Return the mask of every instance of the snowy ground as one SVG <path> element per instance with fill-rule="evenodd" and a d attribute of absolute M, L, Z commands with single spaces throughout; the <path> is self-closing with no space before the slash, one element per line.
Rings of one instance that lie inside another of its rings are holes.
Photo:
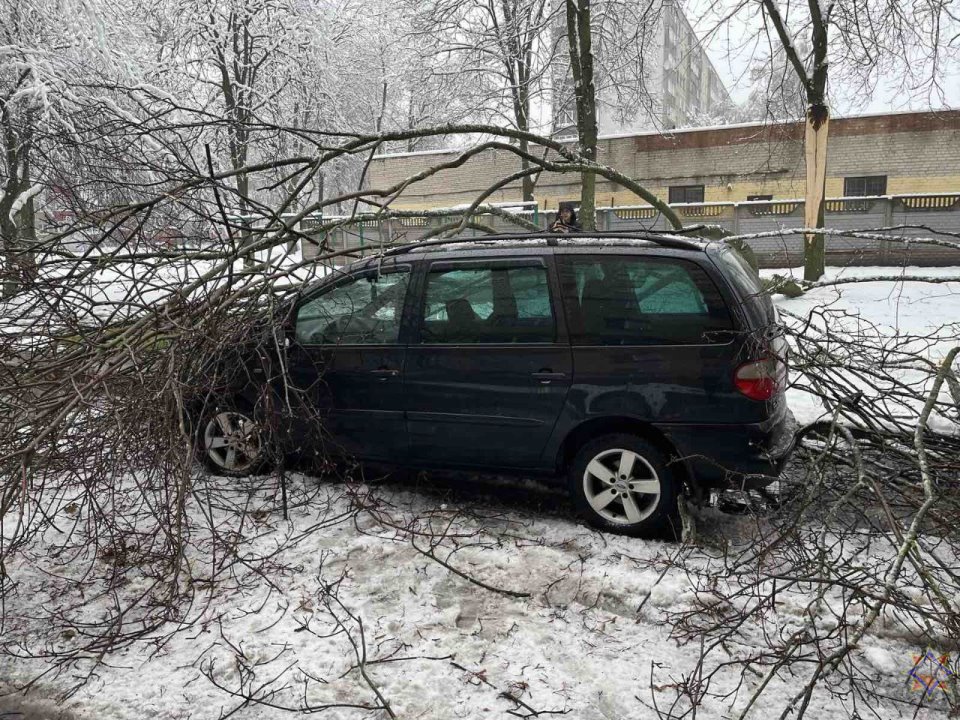
<path fill-rule="evenodd" d="M 324 608 L 321 588 L 341 578 L 335 610 L 356 636 L 359 627 L 347 612 L 363 621 L 368 673 L 399 718 L 487 718 L 522 709 L 507 693 L 539 711 L 568 711 L 571 718 L 608 719 L 656 717 L 654 704 L 667 709 L 676 697 L 675 684 L 695 668 L 699 644 L 677 644 L 663 616 L 689 608 L 694 598 L 688 579 L 681 572 L 663 572 L 659 563 L 680 551 L 680 546 L 601 535 L 582 527 L 570 516 L 562 496 L 539 487 L 504 490 L 497 484 L 481 484 L 468 491 L 443 482 L 421 487 L 387 485 L 361 486 L 389 505 L 389 517 L 401 524 L 424 516 L 461 534 L 480 533 L 448 562 L 490 586 L 531 594 L 528 598 L 509 597 L 473 585 L 416 551 L 407 534 L 399 533 L 370 514 L 308 534 L 276 557 L 270 585 L 241 578 L 247 588 L 220 591 L 201 588 L 187 617 L 192 626 L 162 643 L 145 641 L 112 656 L 64 706 L 77 718 L 219 718 L 242 706 L 243 700 L 226 692 L 257 687 L 266 701 L 285 707 L 375 703 L 376 698 L 356 669 L 356 656 L 344 635 L 325 637 L 336 628 Z M 913 648 L 892 625 L 878 627 L 863 643 L 868 666 L 892 697 L 913 701 L 907 680 Z M 297 535 L 323 520 L 310 507 L 293 511 L 289 522 L 266 518 L 255 528 L 262 536 L 248 551 L 248 558 L 273 552 L 279 539 Z M 55 580 L 27 573 L 7 614 L 19 617 L 58 603 Z M 698 718 L 734 718 L 761 681 L 758 677 L 731 699 L 700 710 Z M 751 718 L 781 712 L 797 686 L 776 679 Z M 7 684 L 43 670 L 43 662 L 4 660 L 0 667 Z M 735 542 L 751 533 L 748 520 L 720 515 L 715 533 Z M 852 708 L 815 695 L 809 717 L 845 717 Z M 86 664 L 79 664 L 53 681 L 39 683 L 37 693 L 47 697 L 70 686 Z M 771 625 L 800 623 L 802 606 L 783 600 Z M 234 718 L 280 718 L 290 713 L 263 705 L 242 708 Z M 348 511 L 350 504 L 342 484 L 324 486 L 333 503 L 326 511 Z M 891 701 L 878 705 L 879 718 L 908 717 L 914 709 Z M 341 708 L 328 711 L 331 717 L 382 717 L 386 715 Z M 311 489 L 315 480 L 296 476 L 292 494 Z M 733 678 L 719 678 L 712 690 L 733 690 Z M 16 632 L 21 619 L 13 616 L 6 631 Z M 918 717 L 939 717 L 939 710 L 923 710 Z"/>
<path fill-rule="evenodd" d="M 850 313 L 851 317 L 844 323 L 849 328 L 860 328 L 872 335 L 875 327 L 880 338 L 907 335 L 930 338 L 924 345 L 924 354 L 936 363 L 960 342 L 960 282 L 925 283 L 884 281 L 880 282 L 841 284 L 819 288 L 792 299 L 776 295 L 775 302 L 780 309 L 805 318 L 814 309 L 825 308 Z M 898 268 L 876 267 L 858 267 L 838 268 L 828 267 L 823 280 L 899 276 L 927 277 L 936 279 L 960 278 L 960 267 L 931 268 L 910 267 Z M 789 405 L 801 423 L 813 422 L 826 416 L 822 404 L 809 394 L 793 389 L 788 393 Z M 763 270 L 760 274 L 768 277 L 774 275 L 802 277 L 802 267 L 789 270 Z M 944 423 L 933 424 L 939 431 L 949 431 Z"/>
<path fill-rule="evenodd" d="M 191 288 L 193 299 L 209 295 L 225 284 L 231 263 L 209 260 L 158 260 L 134 261 L 114 258 L 110 251 L 101 252 L 90 250 L 83 261 L 71 256 L 64 258 L 40 258 L 41 280 L 36 290 L 23 292 L 9 300 L 0 300 L 0 333 L 18 333 L 28 337 L 43 333 L 75 332 L 77 326 L 92 326 L 106 321 L 117 323 L 128 317 L 140 315 L 147 304 L 160 305 L 178 296 L 183 287 Z M 285 246 L 257 253 L 255 259 L 259 263 L 255 274 L 245 276 L 244 260 L 232 262 L 235 287 L 240 288 L 249 280 L 255 283 L 276 272 L 284 272 L 291 283 L 309 283 L 330 272 L 330 266 L 303 260 L 299 247 L 291 252 Z"/>
<path fill-rule="evenodd" d="M 193 584 L 194 601 L 183 617 L 190 627 L 176 634 L 173 626 L 104 659 L 89 681 L 61 705 L 72 717 L 122 720 L 137 718 L 278 718 L 291 716 L 290 709 L 338 704 L 319 716 L 336 718 L 387 717 L 386 712 L 344 707 L 377 704 L 376 693 L 360 672 L 354 650 L 344 633 L 332 635 L 337 615 L 356 641 L 362 620 L 367 675 L 398 718 L 552 717 L 558 711 L 577 719 L 657 718 L 676 699 L 678 686 L 693 673 L 699 653 L 698 642 L 678 643 L 666 618 L 693 605 L 691 577 L 663 565 L 682 547 L 594 533 L 573 519 L 563 494 L 540 484 L 452 478 L 343 484 L 298 475 L 291 478 L 291 497 L 296 500 L 318 492 L 320 497 L 293 509 L 285 522 L 276 507 L 275 478 L 266 478 L 253 496 L 255 527 L 242 530 L 254 539 L 245 549 L 249 569 L 279 548 L 267 581 L 242 567 L 218 586 Z M 778 304 L 796 314 L 824 302 L 842 306 L 875 322 L 917 334 L 960 319 L 960 285 L 883 284 L 828 287 Z M 888 699 L 874 699 L 873 718 L 946 717 L 937 695 L 921 710 L 907 676 L 918 649 L 895 623 L 880 622 L 868 633 L 859 652 Z M 9 639 L 28 631 L 35 640 L 73 629 L 40 627 L 31 619 L 62 602 L 58 580 L 26 562 L 7 571 L 20 586 L 6 599 L 4 635 Z M 0 697 L 0 715 L 32 708 L 41 717 L 57 717 L 53 699 L 72 687 L 90 663 L 81 663 L 38 681 L 30 706 Z M 492 587 L 528 595 L 516 597 L 474 585 L 422 553 L 430 544 L 417 532 L 429 527 L 460 535 L 462 548 L 447 560 L 451 566 Z M 749 544 L 755 521 L 709 512 L 701 519 L 713 544 Z M 737 717 L 764 676 L 761 667 L 737 693 L 702 707 L 696 716 L 705 720 Z M 799 683 L 776 678 L 748 718 L 778 718 Z M 43 660 L 17 660 L 0 655 L 0 689 L 9 689 L 45 671 Z M 753 638 L 800 623 L 803 605 L 786 596 L 770 611 L 770 627 L 755 628 Z M 816 692 L 807 718 L 847 717 L 864 704 L 852 697 L 842 701 Z M 808 398 L 790 397 L 802 420 L 814 420 L 820 410 Z M 737 677 L 719 672 L 711 689 L 733 691 Z M 235 512 L 216 510 L 213 519 L 223 529 L 239 522 Z M 257 692 L 268 704 L 245 705 L 239 690 Z M 924 275 L 960 276 L 960 269 L 922 270 Z M 888 274 L 889 269 L 861 268 L 844 271 L 863 275 Z M 226 479 L 200 479 L 198 501 L 205 482 L 228 488 Z M 730 647 L 730 658 L 746 656 L 751 647 Z M 204 577 L 203 557 L 196 557 L 195 577 Z M 191 512 L 199 520 L 205 508 L 197 501 Z M 943 351 L 952 339 L 946 335 L 933 352 Z M 107 604 L 90 609 L 91 616 L 109 611 Z M 31 550 L 43 562 L 43 546 Z M 61 529 L 75 518 L 61 517 Z M 341 512 L 350 519 L 332 521 Z"/>

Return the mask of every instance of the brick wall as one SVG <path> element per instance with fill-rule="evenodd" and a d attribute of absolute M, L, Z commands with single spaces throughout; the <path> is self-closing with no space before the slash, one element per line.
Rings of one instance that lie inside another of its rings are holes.
<path fill-rule="evenodd" d="M 606 138 L 599 143 L 599 161 L 635 179 L 665 199 L 670 185 L 704 184 L 706 201 L 740 201 L 753 194 L 773 194 L 775 198 L 802 198 L 804 175 L 801 124 L 741 126 Z M 888 193 L 960 192 L 960 110 L 940 113 L 911 113 L 840 119 L 831 121 L 828 155 L 827 197 L 843 195 L 843 177 L 854 175 L 888 175 Z M 394 205 L 399 208 L 443 207 L 472 201 L 482 191 L 519 168 L 519 161 L 508 151 L 488 149 L 458 168 L 445 170 L 407 189 Z M 422 153 L 374 158 L 370 170 L 370 187 L 387 188 L 416 173 L 453 158 L 458 153 Z M 554 209 L 558 201 L 579 198 L 578 174 L 545 173 L 540 177 L 535 194 L 543 209 Z M 599 177 L 597 184 L 598 205 L 643 204 L 635 195 Z M 521 198 L 519 183 L 513 183 L 491 196 L 490 201 L 515 201 Z"/>

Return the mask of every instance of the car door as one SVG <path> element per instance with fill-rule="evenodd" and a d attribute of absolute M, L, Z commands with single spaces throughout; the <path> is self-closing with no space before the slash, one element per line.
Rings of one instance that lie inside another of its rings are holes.
<path fill-rule="evenodd" d="M 568 409 L 577 414 L 572 423 L 594 416 L 623 415 L 654 423 L 701 422 L 705 424 L 732 422 L 729 403 L 738 399 L 731 378 L 738 346 L 733 340 L 731 317 L 717 288 L 703 268 L 687 259 L 634 255 L 569 253 L 560 258 L 560 273 L 572 344 L 577 392 L 571 395 Z"/>
<path fill-rule="evenodd" d="M 532 256 L 524 258 L 425 262 L 422 296 L 418 307 L 419 327 L 406 358 L 406 405 L 411 459 L 425 464 L 522 468 L 536 466 L 565 400 L 571 382 L 571 352 L 559 314 L 561 305 L 550 258 Z"/>
<path fill-rule="evenodd" d="M 407 436 L 403 404 L 405 350 L 401 336 L 411 268 L 408 264 L 382 269 L 372 269 L 351 275 L 300 300 L 295 310 L 294 338 L 289 355 L 289 375 L 295 390 L 304 401 L 304 413 L 316 413 L 315 418 L 303 417 L 300 423 L 308 442 L 333 441 L 335 450 L 364 459 L 404 461 L 407 453 Z M 312 426 L 314 418 L 322 425 L 319 435 Z"/>

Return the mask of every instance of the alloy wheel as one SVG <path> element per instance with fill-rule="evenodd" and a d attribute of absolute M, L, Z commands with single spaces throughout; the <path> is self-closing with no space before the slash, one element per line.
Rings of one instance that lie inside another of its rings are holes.
<path fill-rule="evenodd" d="M 638 453 L 623 448 L 614 448 L 599 453 L 587 464 L 583 477 L 583 490 L 590 507 L 601 517 L 610 522 L 623 525 L 633 525 L 641 522 L 651 515 L 657 507 L 661 492 L 660 478 L 650 463 Z"/>
<path fill-rule="evenodd" d="M 215 466 L 233 473 L 243 473 L 254 467 L 260 459 L 262 451 L 259 425 L 249 417 L 237 411 L 223 411 L 212 417 L 207 424 L 204 431 L 204 447 L 209 458 Z"/>

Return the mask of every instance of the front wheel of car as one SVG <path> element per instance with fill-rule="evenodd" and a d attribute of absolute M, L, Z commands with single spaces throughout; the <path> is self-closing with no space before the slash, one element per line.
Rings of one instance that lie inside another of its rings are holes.
<path fill-rule="evenodd" d="M 677 506 L 680 484 L 668 464 L 668 459 L 660 449 L 642 437 L 626 434 L 612 434 L 598 437 L 585 443 L 576 455 L 569 470 L 570 491 L 577 510 L 587 523 L 601 530 L 638 537 L 675 539 L 680 533 Z"/>
<path fill-rule="evenodd" d="M 253 474 L 263 466 L 266 458 L 266 445 L 262 424 L 251 409 L 238 406 L 224 406 L 214 408 L 203 416 L 199 429 L 198 442 L 204 463 L 209 470 L 217 474 L 241 477 Z"/>

